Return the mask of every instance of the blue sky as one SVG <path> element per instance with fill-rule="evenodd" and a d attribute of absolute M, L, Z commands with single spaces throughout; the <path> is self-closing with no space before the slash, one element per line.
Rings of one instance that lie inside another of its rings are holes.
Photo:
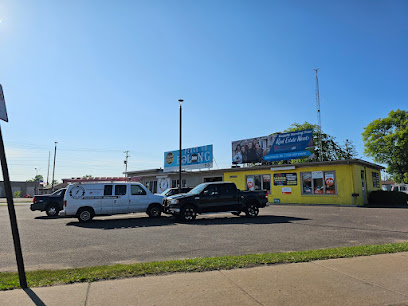
<path fill-rule="evenodd" d="M 52 166 L 54 142 L 58 142 L 55 175 L 57 179 L 82 176 L 88 174 L 95 176 L 122 176 L 125 149 L 130 151 L 129 170 L 146 169 L 163 167 L 163 152 L 178 149 L 178 99 L 183 99 L 183 148 L 213 144 L 216 163 L 219 168 L 230 167 L 231 141 L 266 135 L 286 129 L 294 122 L 317 123 L 314 68 L 319 68 L 322 126 L 324 132 L 336 137 L 340 143 L 348 139 L 353 141 L 361 158 L 365 159 L 361 134 L 365 126 L 375 119 L 385 117 L 391 109 L 408 109 L 407 89 L 408 79 L 408 1 L 114 1 L 42 1 L 0 0 L 0 82 L 3 86 L 9 120 L 1 125 L 12 180 L 26 180 L 35 176 L 36 170 L 46 178 L 50 150 Z"/>

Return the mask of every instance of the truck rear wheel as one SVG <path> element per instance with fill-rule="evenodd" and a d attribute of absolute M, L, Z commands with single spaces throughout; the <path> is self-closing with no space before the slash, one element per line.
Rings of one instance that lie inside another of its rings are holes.
<path fill-rule="evenodd" d="M 53 203 L 49 204 L 46 208 L 46 212 L 47 216 L 52 217 L 57 216 L 59 212 L 59 210 L 57 206 L 57 204 Z"/>
<path fill-rule="evenodd" d="M 257 205 L 253 203 L 249 203 L 251 204 L 248 204 L 245 210 L 246 217 L 250 217 L 250 218 L 258 216 L 259 212 L 259 209 Z"/>

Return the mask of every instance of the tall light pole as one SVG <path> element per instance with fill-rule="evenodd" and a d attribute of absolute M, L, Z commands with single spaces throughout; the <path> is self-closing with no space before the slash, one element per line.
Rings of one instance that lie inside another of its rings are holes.
<path fill-rule="evenodd" d="M 54 158 L 53 167 L 52 182 L 52 193 L 54 190 L 54 180 L 55 168 L 56 158 L 57 142 L 55 142 L 55 147 Z"/>
<path fill-rule="evenodd" d="M 180 116 L 179 135 L 179 193 L 181 193 L 181 186 L 182 178 L 181 174 L 182 168 L 182 104 L 183 100 L 181 99 L 179 99 L 180 109 Z"/>

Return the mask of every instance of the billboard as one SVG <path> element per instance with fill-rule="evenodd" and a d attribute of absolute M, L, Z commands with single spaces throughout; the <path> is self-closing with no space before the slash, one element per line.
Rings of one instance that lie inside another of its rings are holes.
<path fill-rule="evenodd" d="M 213 168 L 213 145 L 208 145 L 204 146 L 185 149 L 182 149 L 182 156 L 181 160 L 182 170 L 209 168 Z M 164 152 L 164 172 L 177 171 L 179 170 L 179 160 L 180 162 L 179 154 L 179 150 Z"/>
<path fill-rule="evenodd" d="M 273 134 L 271 135 L 235 141 L 232 142 L 232 163 L 236 164 L 245 163 L 260 163 L 270 161 L 274 161 L 294 159 L 310 156 L 311 152 L 307 149 L 314 147 L 313 140 L 313 129 L 309 129 L 293 132 Z"/>

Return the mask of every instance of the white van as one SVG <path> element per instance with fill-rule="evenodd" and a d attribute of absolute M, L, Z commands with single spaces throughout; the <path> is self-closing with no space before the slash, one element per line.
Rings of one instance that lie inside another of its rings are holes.
<path fill-rule="evenodd" d="M 64 205 L 63 209 L 60 213 L 61 216 L 68 216 L 77 217 L 81 223 L 91 221 L 94 216 L 101 215 L 108 215 L 145 212 L 151 217 L 160 217 L 162 210 L 162 203 L 164 196 L 153 194 L 140 183 L 126 182 L 108 182 L 104 183 L 95 183 L 77 184 L 69 185 L 64 197 Z"/>

